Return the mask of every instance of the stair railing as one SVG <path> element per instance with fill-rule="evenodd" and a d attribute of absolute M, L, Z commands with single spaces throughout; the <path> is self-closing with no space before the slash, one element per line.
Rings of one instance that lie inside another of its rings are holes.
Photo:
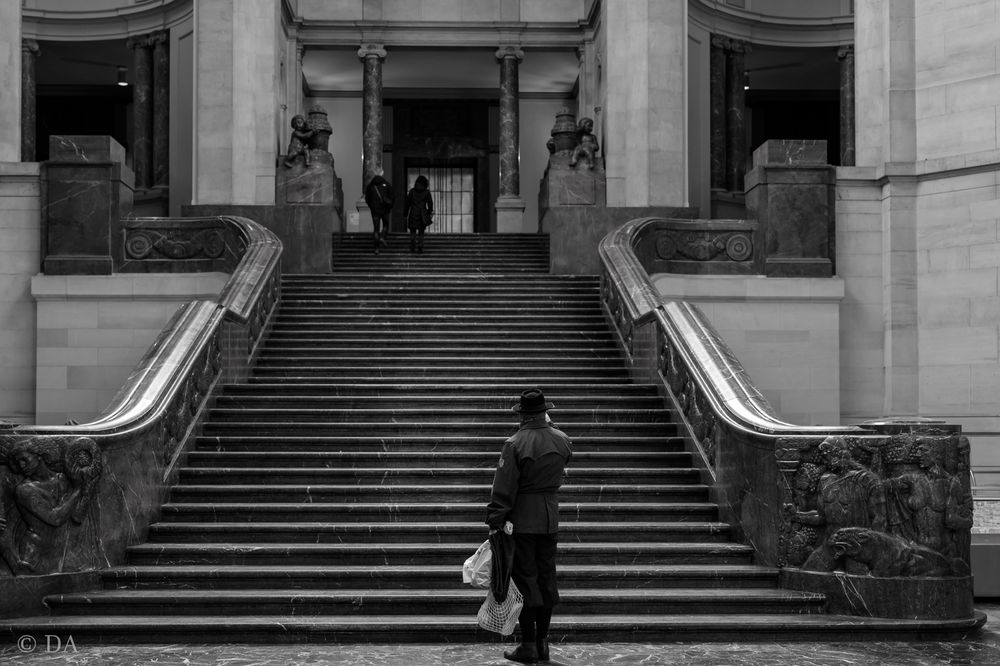
<path fill-rule="evenodd" d="M 216 300 L 193 300 L 180 307 L 139 361 L 109 406 L 90 423 L 58 426 L 0 425 L 0 601 L 0 613 L 22 612 L 40 602 L 43 591 L 68 591 L 89 581 L 86 572 L 122 562 L 127 546 L 144 539 L 149 525 L 157 515 L 216 384 L 244 379 L 279 300 L 281 242 L 269 230 L 246 218 L 225 216 L 217 218 L 225 229 L 231 275 Z M 141 227 L 145 220 L 162 226 L 163 218 L 129 219 L 129 225 Z"/>
<path fill-rule="evenodd" d="M 694 454 L 722 519 L 732 525 L 737 539 L 753 546 L 758 564 L 782 567 L 783 585 L 827 594 L 830 611 L 892 617 L 968 618 L 973 615 L 968 563 L 972 505 L 969 481 L 969 446 L 959 427 L 928 419 L 887 419 L 855 426 L 803 426 L 782 422 L 732 351 L 696 305 L 685 301 L 662 299 L 638 256 L 650 256 L 658 230 L 666 226 L 661 218 L 639 218 L 608 234 L 600 244 L 602 304 L 636 382 L 657 384 L 669 406 L 677 411 L 688 449 Z M 910 497 L 907 484 L 925 482 L 946 489 L 950 520 L 934 533 L 913 534 L 914 520 L 894 513 L 892 508 Z M 914 566 L 891 570 L 841 542 L 860 535 L 905 552 L 940 560 L 933 574 Z M 846 524 L 830 504 L 837 502 L 861 508 L 865 524 Z M 935 543 L 938 552 L 928 553 L 925 543 Z M 844 569 L 856 576 L 844 582 Z M 917 473 L 932 464 L 933 472 Z"/>

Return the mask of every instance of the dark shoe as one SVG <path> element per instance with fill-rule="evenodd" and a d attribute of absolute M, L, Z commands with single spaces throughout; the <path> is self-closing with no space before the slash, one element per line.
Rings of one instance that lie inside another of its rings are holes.
<path fill-rule="evenodd" d="M 379 255 L 380 253 L 379 248 L 377 247 L 374 248 L 374 253 L 375 255 Z"/>
<path fill-rule="evenodd" d="M 550 660 L 549 639 L 539 639 L 536 641 L 536 645 L 539 661 L 543 662 L 547 662 Z"/>
<path fill-rule="evenodd" d="M 380 238 L 379 243 L 382 247 L 388 247 L 388 243 L 384 236 Z"/>
<path fill-rule="evenodd" d="M 523 643 L 513 650 L 504 652 L 504 657 L 509 660 L 521 663 L 537 663 L 539 660 L 538 650 L 534 643 Z"/>

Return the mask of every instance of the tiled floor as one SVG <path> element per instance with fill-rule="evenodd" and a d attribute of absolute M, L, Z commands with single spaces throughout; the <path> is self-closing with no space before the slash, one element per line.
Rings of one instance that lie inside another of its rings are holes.
<path fill-rule="evenodd" d="M 553 659 L 576 666 L 631 665 L 653 666 L 680 665 L 715 666 L 813 666 L 858 665 L 902 666 L 970 665 L 997 666 L 1000 662 L 1000 599 L 996 603 L 977 603 L 977 608 L 988 615 L 987 625 L 980 633 L 965 640 L 949 642 L 769 643 L 564 644 L 552 647 Z M 13 646 L 0 650 L 0 663 L 105 666 L 127 666 L 150 664 L 161 666 L 246 666 L 345 665 L 410 666 L 433 665 L 466 666 L 499 666 L 512 663 L 502 658 L 503 647 L 496 644 L 386 645 L 220 645 L 216 646 L 160 645 L 129 646 L 45 645 L 43 636 L 42 643 L 25 653 Z"/>

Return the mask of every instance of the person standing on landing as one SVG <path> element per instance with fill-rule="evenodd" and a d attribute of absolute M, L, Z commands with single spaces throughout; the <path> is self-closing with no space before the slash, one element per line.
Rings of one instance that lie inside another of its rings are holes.
<path fill-rule="evenodd" d="M 421 175 L 416 178 L 414 186 L 406 195 L 404 210 L 404 215 L 410 234 L 410 252 L 422 253 L 423 249 L 425 228 L 431 224 L 434 212 L 432 199 L 427 178 Z"/>
<path fill-rule="evenodd" d="M 519 430 L 504 443 L 494 478 L 486 520 L 491 532 L 504 528 L 506 521 L 512 523 L 515 548 L 511 580 L 524 596 L 524 604 L 519 617 L 521 643 L 515 650 L 503 652 L 506 659 L 523 663 L 532 663 L 549 660 L 548 630 L 554 606 L 559 602 L 556 574 L 556 553 L 558 540 L 559 508 L 557 492 L 565 477 L 565 468 L 572 456 L 571 439 L 550 423 L 546 412 L 554 406 L 546 400 L 541 390 L 535 388 L 524 391 L 512 410 L 522 418 Z"/>
<path fill-rule="evenodd" d="M 394 198 L 393 188 L 383 176 L 383 172 L 380 168 L 378 173 L 372 178 L 365 190 L 364 199 L 370 210 L 372 216 L 374 236 L 374 253 L 379 255 L 380 247 L 388 245 L 387 241 Z"/>

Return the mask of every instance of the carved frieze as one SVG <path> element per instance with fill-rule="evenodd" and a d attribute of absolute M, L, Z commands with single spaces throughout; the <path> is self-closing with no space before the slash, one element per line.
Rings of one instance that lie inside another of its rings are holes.
<path fill-rule="evenodd" d="M 656 239 L 656 250 L 658 258 L 669 261 L 677 258 L 705 262 L 721 259 L 736 262 L 748 261 L 753 256 L 753 241 L 747 233 L 727 231 L 682 231 L 666 230 Z"/>
<path fill-rule="evenodd" d="M 784 513 L 787 518 L 781 541 L 786 564 L 817 572 L 843 571 L 850 574 L 881 576 L 960 576 L 969 574 L 967 535 L 972 524 L 972 501 L 967 471 L 969 446 L 959 436 L 903 433 L 885 437 L 828 437 L 822 440 L 783 441 L 777 452 L 788 498 Z"/>
<path fill-rule="evenodd" d="M 95 493 L 103 471 L 103 462 L 100 450 L 94 440 L 86 437 L 62 438 L 29 437 L 0 441 L 0 566 L 0 575 L 40 574 L 73 569 L 81 557 L 86 558 L 91 553 L 69 552 L 69 544 L 80 541 L 78 532 L 87 531 L 93 534 L 97 526 L 93 516 Z"/>

